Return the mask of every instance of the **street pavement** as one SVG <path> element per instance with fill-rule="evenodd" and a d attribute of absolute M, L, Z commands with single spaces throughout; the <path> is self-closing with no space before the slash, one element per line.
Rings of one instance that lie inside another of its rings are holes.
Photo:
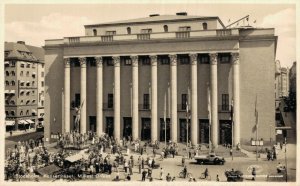
<path fill-rule="evenodd" d="M 23 130 L 21 134 L 20 132 L 20 134 L 6 137 L 5 142 L 5 151 L 9 148 L 14 148 L 15 145 L 20 141 L 27 141 L 31 139 L 35 140 L 39 138 L 43 137 L 43 132 L 34 132 L 28 131 L 30 132 L 23 132 Z"/>

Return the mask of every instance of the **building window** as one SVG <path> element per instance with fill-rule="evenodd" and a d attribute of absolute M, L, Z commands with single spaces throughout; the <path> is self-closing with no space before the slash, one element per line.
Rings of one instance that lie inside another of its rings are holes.
<path fill-rule="evenodd" d="M 35 68 L 35 63 L 32 63 L 32 68 Z"/>
<path fill-rule="evenodd" d="M 41 72 L 41 77 L 44 77 L 44 72 Z"/>
<path fill-rule="evenodd" d="M 5 111 L 7 117 L 9 115 L 9 111 Z"/>
<path fill-rule="evenodd" d="M 87 64 L 89 64 L 89 66 L 94 67 L 96 66 L 96 61 L 94 57 L 87 57 L 86 60 L 87 60 Z"/>
<path fill-rule="evenodd" d="M 30 63 L 27 63 L 26 68 L 30 68 Z"/>
<path fill-rule="evenodd" d="M 11 61 L 11 67 L 15 67 L 15 61 Z"/>
<path fill-rule="evenodd" d="M 9 81 L 5 81 L 6 86 L 9 86 Z"/>
<path fill-rule="evenodd" d="M 29 77 L 29 71 L 26 72 L 26 77 Z"/>
<path fill-rule="evenodd" d="M 14 116 L 15 116 L 15 111 L 11 111 L 11 115 Z"/>
<path fill-rule="evenodd" d="M 30 94 L 29 90 L 27 93 L 26 91 L 26 96 L 29 96 Z"/>
<path fill-rule="evenodd" d="M 35 91 L 33 89 L 32 91 L 32 95 L 34 96 L 35 95 Z"/>
<path fill-rule="evenodd" d="M 11 81 L 11 85 L 14 86 L 15 86 L 15 81 Z"/>
<path fill-rule="evenodd" d="M 127 34 L 131 34 L 131 28 L 129 27 L 127 27 Z"/>
<path fill-rule="evenodd" d="M 20 92 L 20 96 L 23 96 L 25 92 L 23 91 L 25 90 L 21 90 Z"/>
<path fill-rule="evenodd" d="M 24 62 L 23 64 L 22 62 L 20 65 L 21 68 L 24 68 L 25 66 Z"/>
<path fill-rule="evenodd" d="M 13 100 L 11 100 L 10 103 L 11 105 L 15 105 L 15 101 Z"/>
<path fill-rule="evenodd" d="M 25 102 L 22 100 L 21 99 L 20 104 L 23 104 Z"/>
<path fill-rule="evenodd" d="M 28 82 L 27 81 L 26 86 L 30 86 L 30 82 Z"/>
<path fill-rule="evenodd" d="M 185 55 L 178 55 L 178 62 L 183 65 L 188 64 L 190 64 L 190 60 L 189 56 Z"/>
<path fill-rule="evenodd" d="M 188 101 L 188 95 L 186 94 L 182 94 L 181 98 L 182 97 L 181 101 L 182 99 L 181 104 L 181 108 L 182 110 L 186 110 L 186 106 L 188 105 L 186 105 Z"/>
<path fill-rule="evenodd" d="M 108 106 L 107 104 L 108 108 L 113 108 L 113 94 L 108 94 Z"/>
<path fill-rule="evenodd" d="M 168 26 L 166 25 L 164 25 L 164 32 L 168 32 Z"/>
<path fill-rule="evenodd" d="M 225 63 L 230 63 L 230 54 L 219 54 L 218 56 L 220 63 L 227 64 Z"/>
<path fill-rule="evenodd" d="M 9 105 L 9 100 L 5 100 L 5 104 L 8 105 Z"/>
<path fill-rule="evenodd" d="M 41 86 L 44 87 L 44 81 L 41 81 Z"/>
<path fill-rule="evenodd" d="M 106 31 L 106 35 L 116 35 L 116 31 Z"/>
<path fill-rule="evenodd" d="M 95 29 L 93 29 L 93 35 L 96 36 L 97 36 L 97 30 Z"/>
<path fill-rule="evenodd" d="M 148 34 L 152 33 L 152 29 L 141 29 L 141 33 L 146 34 Z"/>
<path fill-rule="evenodd" d="M 144 94 L 144 97 L 143 102 L 144 100 L 143 105 L 143 109 L 150 109 L 150 101 L 149 97 L 150 99 L 149 94 Z"/>
<path fill-rule="evenodd" d="M 126 65 L 130 66 L 132 63 L 132 62 L 131 58 L 124 58 L 122 59 L 124 63 L 124 65 Z"/>
<path fill-rule="evenodd" d="M 42 99 L 41 104 L 43 107 L 44 105 L 44 101 Z"/>
<path fill-rule="evenodd" d="M 179 27 L 179 31 L 191 31 L 191 27 L 189 26 L 185 26 L 183 27 Z"/>
<path fill-rule="evenodd" d="M 44 64 L 42 64 L 42 68 L 44 68 Z"/>
<path fill-rule="evenodd" d="M 11 71 L 11 75 L 14 76 L 15 76 L 15 71 Z"/>
<path fill-rule="evenodd" d="M 27 106 L 30 102 L 30 100 L 27 100 L 26 103 Z"/>
<path fill-rule="evenodd" d="M 22 82 L 21 81 L 20 86 L 24 86 L 24 84 L 26 83 Z"/>
<path fill-rule="evenodd" d="M 29 110 L 27 110 L 26 113 L 26 115 L 29 115 Z"/>
<path fill-rule="evenodd" d="M 35 101 L 37 100 L 32 100 L 32 104 L 35 104 Z"/>
<path fill-rule="evenodd" d="M 207 54 L 200 54 L 199 56 L 198 54 L 198 59 L 201 65 L 202 64 L 209 64 L 209 55 Z"/>
<path fill-rule="evenodd" d="M 9 76 L 10 72 L 9 74 L 9 71 L 6 71 L 6 76 Z"/>
<path fill-rule="evenodd" d="M 170 60 L 168 56 L 158 56 L 158 62 L 162 65 L 169 65 L 170 64 Z"/>
<path fill-rule="evenodd" d="M 229 109 L 229 94 L 222 94 L 222 110 L 224 111 L 228 111 Z"/>
<path fill-rule="evenodd" d="M 142 64 L 143 65 L 150 65 L 151 63 L 150 58 L 148 57 L 142 56 L 138 58 L 140 59 L 139 60 Z"/>
<path fill-rule="evenodd" d="M 207 23 L 205 22 L 203 23 L 202 24 L 203 30 L 207 30 Z"/>
<path fill-rule="evenodd" d="M 113 66 L 114 65 L 113 60 L 112 58 L 103 58 L 103 63 L 104 63 L 108 66 Z"/>
<path fill-rule="evenodd" d="M 23 71 L 20 71 L 20 76 L 23 76 Z"/>

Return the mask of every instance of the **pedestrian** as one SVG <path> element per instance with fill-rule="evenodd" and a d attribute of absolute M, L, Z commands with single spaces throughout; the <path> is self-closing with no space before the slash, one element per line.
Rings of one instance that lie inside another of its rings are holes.
<path fill-rule="evenodd" d="M 145 161 L 144 163 L 144 158 L 142 158 L 141 165 L 142 165 L 142 169 L 144 169 L 144 165 Z"/>
<path fill-rule="evenodd" d="M 255 167 L 253 167 L 252 172 L 252 177 L 253 175 L 252 180 L 255 181 L 256 174 L 256 170 Z"/>
<path fill-rule="evenodd" d="M 230 156 L 232 156 L 233 155 L 233 151 L 231 147 L 230 152 Z"/>
<path fill-rule="evenodd" d="M 153 148 L 153 155 L 154 159 L 156 155 L 156 150 L 154 146 Z"/>
<path fill-rule="evenodd" d="M 155 160 L 153 159 L 151 164 L 152 170 L 154 168 L 155 164 Z"/>
<path fill-rule="evenodd" d="M 152 169 L 150 168 L 148 168 L 148 178 L 152 178 Z"/>
<path fill-rule="evenodd" d="M 188 155 L 189 153 L 189 159 L 192 159 L 191 155 L 191 151 L 190 149 Z"/>
<path fill-rule="evenodd" d="M 219 175 L 216 176 L 216 181 L 219 182 L 220 180 L 219 179 Z"/>
<path fill-rule="evenodd" d="M 166 177 L 167 182 L 171 181 L 171 177 L 169 172 Z M 173 181 L 173 180 L 172 179 L 172 181 Z"/>
<path fill-rule="evenodd" d="M 10 130 L 10 136 L 12 136 L 12 130 Z"/>
<path fill-rule="evenodd" d="M 160 175 L 160 180 L 163 180 L 163 168 L 161 166 Z"/>
<path fill-rule="evenodd" d="M 142 181 L 146 181 L 145 180 L 147 174 L 147 171 L 144 169 L 143 168 L 142 177 Z"/>
<path fill-rule="evenodd" d="M 183 155 L 182 157 L 182 167 L 184 167 L 185 163 L 185 159 Z"/>

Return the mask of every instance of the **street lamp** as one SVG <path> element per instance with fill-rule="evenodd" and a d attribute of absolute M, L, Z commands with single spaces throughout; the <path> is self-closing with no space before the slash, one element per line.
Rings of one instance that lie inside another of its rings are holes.
<path fill-rule="evenodd" d="M 286 136 L 285 139 L 285 164 L 286 178 L 286 183 L 288 180 L 287 175 L 288 177 L 287 170 L 287 160 L 286 151 L 287 153 L 286 145 L 287 147 Z"/>

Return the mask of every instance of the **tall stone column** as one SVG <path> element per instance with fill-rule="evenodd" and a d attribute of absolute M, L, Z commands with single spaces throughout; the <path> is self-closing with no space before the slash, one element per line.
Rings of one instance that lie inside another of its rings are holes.
<path fill-rule="evenodd" d="M 191 136 L 192 144 L 194 145 L 198 144 L 198 118 L 197 103 L 198 105 L 197 96 L 197 54 L 190 54 L 191 68 Z"/>
<path fill-rule="evenodd" d="M 155 55 L 151 56 L 150 55 L 151 63 L 151 138 L 152 142 L 156 142 L 154 141 L 158 140 L 158 126 L 157 119 L 158 121 L 157 114 L 158 111 L 157 106 L 158 101 L 157 90 L 157 56 Z"/>
<path fill-rule="evenodd" d="M 115 56 L 113 57 L 114 65 L 114 137 L 118 140 L 122 139 L 121 138 L 120 133 L 121 118 L 120 117 L 120 103 L 121 105 L 120 98 L 121 98 L 120 94 L 120 58 L 119 56 Z"/>
<path fill-rule="evenodd" d="M 209 54 L 210 58 L 210 77 L 211 95 L 211 132 L 212 144 L 216 149 L 218 146 L 218 139 L 219 131 L 218 133 L 219 128 L 218 117 L 218 88 L 217 83 L 218 79 L 217 74 L 217 53 L 211 53 Z"/>
<path fill-rule="evenodd" d="M 131 56 L 132 64 L 132 125 L 133 123 L 132 130 L 133 138 L 134 140 L 139 138 L 139 124 L 138 120 L 139 120 L 138 114 L 139 116 L 138 109 L 138 56 Z"/>
<path fill-rule="evenodd" d="M 234 146 L 240 143 L 240 87 L 239 68 L 239 53 L 231 53 L 232 57 L 233 73 L 233 109 L 233 117 L 234 125 L 233 123 L 234 135 L 234 140 L 233 144 Z"/>
<path fill-rule="evenodd" d="M 82 134 L 87 132 L 86 129 L 86 124 L 87 126 L 86 120 L 87 120 L 86 116 L 87 108 L 86 110 L 87 100 L 87 94 L 86 96 L 87 88 L 86 74 L 87 70 L 86 63 L 86 58 L 84 57 L 80 57 L 82 58 L 79 58 L 81 69 L 81 79 L 80 84 L 81 100 L 80 121 L 80 133 L 82 133 Z"/>
<path fill-rule="evenodd" d="M 63 128 L 65 133 L 69 133 L 70 131 L 70 96 L 70 58 L 64 58 L 64 126 Z"/>
<path fill-rule="evenodd" d="M 177 142 L 178 137 L 177 134 L 178 133 L 177 126 L 177 56 L 176 54 L 174 55 L 169 55 L 170 61 L 170 73 L 171 91 L 171 119 L 170 117 L 171 122 L 171 126 L 172 136 L 171 134 L 172 140 L 173 142 Z"/>
<path fill-rule="evenodd" d="M 97 77 L 96 94 L 96 109 L 97 121 L 97 131 L 96 131 L 98 136 L 102 134 L 103 132 L 103 61 L 102 57 L 95 57 L 97 68 Z"/>

